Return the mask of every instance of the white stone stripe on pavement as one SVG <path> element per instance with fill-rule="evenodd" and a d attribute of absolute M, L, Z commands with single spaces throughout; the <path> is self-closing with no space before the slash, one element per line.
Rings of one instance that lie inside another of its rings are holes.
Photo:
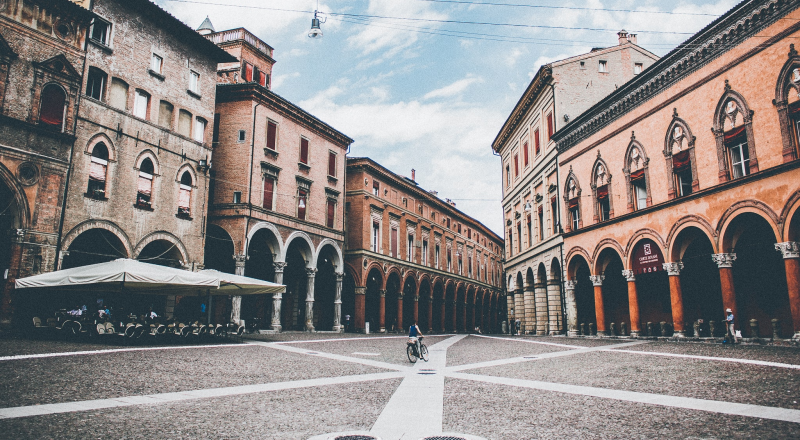
<path fill-rule="evenodd" d="M 271 342 L 274 344 L 295 344 L 316 343 L 329 342 L 352 341 L 360 341 L 372 339 L 396 339 L 407 338 L 407 336 L 366 336 L 362 337 L 343 338 L 329 339 L 318 339 L 314 340 L 292 341 L 283 341 Z M 442 337 L 453 336 L 453 334 L 438 334 L 432 336 L 438 337 Z"/>
<path fill-rule="evenodd" d="M 0 361 L 7 361 L 31 359 L 57 357 L 104 354 L 113 353 L 141 351 L 164 350 L 196 349 L 211 348 L 219 348 L 223 347 L 232 348 L 236 348 L 247 347 L 247 344 L 217 344 L 213 345 L 197 345 L 158 347 L 149 347 L 129 348 L 115 349 L 93 350 L 66 352 L 46 353 L 23 355 L 6 356 L 0 357 Z"/>
<path fill-rule="evenodd" d="M 442 372 L 446 365 L 446 353 L 448 348 L 465 337 L 467 335 L 458 335 L 437 343 L 429 347 L 429 362 L 418 360 L 414 366 L 413 371 L 406 375 L 403 381 L 394 393 L 376 421 L 370 432 L 384 440 L 417 440 L 423 437 L 442 433 L 444 385 L 444 376 Z"/>
<path fill-rule="evenodd" d="M 736 358 L 717 357 L 680 354 L 657 352 L 626 350 L 619 350 L 611 348 L 607 348 L 603 351 L 635 354 L 672 357 L 704 360 L 730 362 L 774 367 L 794 369 L 800 369 L 800 365 L 756 360 Z"/>
<path fill-rule="evenodd" d="M 178 392 L 93 400 L 4 408 L 0 408 L 0 419 L 6 419 L 64 413 L 96 410 L 150 404 L 162 404 L 204 398 L 216 398 L 301 388 L 393 379 L 403 377 L 403 373 L 395 372 L 380 373 L 321 378 L 304 380 L 269 383 Z"/>
<path fill-rule="evenodd" d="M 637 392 L 582 386 L 489 376 L 460 373 L 452 373 L 446 375 L 452 378 L 548 391 L 640 403 L 677 408 L 704 411 L 723 414 L 800 423 L 800 410 L 701 399 Z"/>
<path fill-rule="evenodd" d="M 262 346 L 284 351 L 311 356 L 321 357 L 341 361 L 354 363 L 386 369 L 401 371 L 408 371 L 411 367 L 395 364 L 369 359 L 340 355 L 319 351 L 272 343 L 251 341 L 249 344 Z M 397 349 L 405 349 L 405 345 Z"/>
<path fill-rule="evenodd" d="M 528 362 L 557 357 L 568 356 L 592 352 L 607 350 L 607 346 L 600 346 L 596 347 L 582 347 L 578 349 L 529 355 L 517 357 L 501 359 L 449 367 L 446 369 L 448 373 L 467 370 L 492 367 L 522 362 Z M 647 343 L 647 341 L 635 341 L 618 345 L 621 347 L 628 347 Z"/>
<path fill-rule="evenodd" d="M 473 334 L 472 336 L 485 338 L 490 339 L 496 339 L 506 341 L 522 342 L 535 344 L 556 346 L 560 347 L 573 348 L 585 348 L 584 346 L 564 344 L 532 340 L 512 337 L 502 337 L 482 335 Z"/>

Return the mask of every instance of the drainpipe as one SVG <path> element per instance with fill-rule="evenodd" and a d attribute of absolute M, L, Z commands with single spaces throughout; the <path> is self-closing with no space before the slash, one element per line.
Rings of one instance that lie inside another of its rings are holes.
<path fill-rule="evenodd" d="M 251 135 L 251 151 L 250 172 L 248 188 L 248 206 L 249 212 L 246 221 L 243 244 L 243 255 L 247 256 L 248 250 L 248 240 L 249 222 L 252 215 L 252 185 L 253 177 L 254 155 L 255 131 L 257 112 L 257 108 L 262 105 L 258 101 L 253 109 L 253 121 Z"/>
<path fill-rule="evenodd" d="M 563 251 L 563 237 L 562 242 L 559 248 L 561 264 L 561 284 L 560 288 L 561 304 L 561 312 L 562 328 L 565 335 L 568 333 L 566 318 L 565 289 L 565 265 Z M 560 166 L 558 162 L 558 151 L 555 158 L 556 166 L 557 180 L 556 185 L 557 189 L 556 202 L 558 226 L 558 233 L 563 235 L 563 230 L 561 222 L 561 210 L 560 206 L 561 202 L 560 191 Z M 551 82 L 550 86 L 552 91 L 553 101 L 554 126 L 555 132 L 557 129 L 558 119 L 556 109 L 556 97 L 554 83 Z"/>

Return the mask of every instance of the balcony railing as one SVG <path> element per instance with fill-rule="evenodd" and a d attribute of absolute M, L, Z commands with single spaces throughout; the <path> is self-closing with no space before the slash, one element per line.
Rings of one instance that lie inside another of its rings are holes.
<path fill-rule="evenodd" d="M 206 38 L 216 44 L 240 40 L 243 40 L 256 48 L 263 53 L 272 58 L 273 49 L 257 37 L 245 29 L 243 28 L 238 28 L 219 32 L 206 35 Z"/>

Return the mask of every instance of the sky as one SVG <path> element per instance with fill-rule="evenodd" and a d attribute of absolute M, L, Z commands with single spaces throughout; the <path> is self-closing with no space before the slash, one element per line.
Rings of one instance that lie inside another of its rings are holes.
<path fill-rule="evenodd" d="M 207 15 L 217 31 L 245 27 L 275 49 L 272 90 L 355 140 L 348 157 L 369 157 L 396 173 L 410 177 L 412 168 L 416 170 L 416 182 L 424 189 L 437 191 L 440 198 L 453 200 L 460 209 L 503 237 L 501 164 L 490 145 L 540 65 L 590 51 L 594 47 L 616 46 L 619 29 L 638 34 L 638 44 L 661 57 L 739 2 L 735 0 L 658 1 L 643 0 L 589 1 L 459 0 L 258 0 L 153 0 L 189 26 L 196 29 Z M 323 38 L 312 39 L 307 36 L 315 9 L 321 12 Z"/>

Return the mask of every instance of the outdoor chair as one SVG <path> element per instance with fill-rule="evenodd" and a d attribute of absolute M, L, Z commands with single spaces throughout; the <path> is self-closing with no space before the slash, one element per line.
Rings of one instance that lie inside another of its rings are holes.
<path fill-rule="evenodd" d="M 129 338 L 131 338 L 135 335 L 136 329 L 136 324 L 132 323 L 127 323 L 124 330 L 124 335 Z"/>
<path fill-rule="evenodd" d="M 115 328 L 111 322 L 106 322 L 105 325 L 105 334 L 116 334 L 116 332 Z"/>

